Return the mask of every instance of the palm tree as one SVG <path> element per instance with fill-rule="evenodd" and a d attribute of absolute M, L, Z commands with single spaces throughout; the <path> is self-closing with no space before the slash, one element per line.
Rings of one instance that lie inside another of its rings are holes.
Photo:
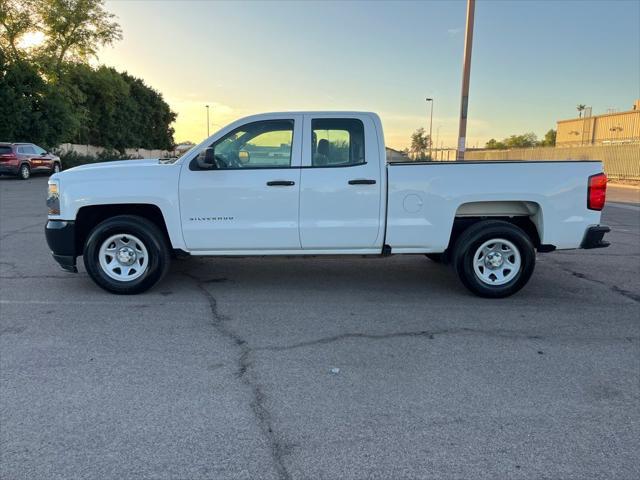
<path fill-rule="evenodd" d="M 579 114 L 579 118 L 581 118 L 582 114 L 582 111 L 584 111 L 586 107 L 586 105 L 582 104 L 580 104 L 576 106 L 577 111 L 578 109 Z"/>

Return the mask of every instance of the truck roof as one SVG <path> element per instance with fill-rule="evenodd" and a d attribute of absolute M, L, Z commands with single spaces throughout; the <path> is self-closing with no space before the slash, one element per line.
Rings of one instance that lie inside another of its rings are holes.
<path fill-rule="evenodd" d="M 378 116 L 375 112 L 367 111 L 360 111 L 320 110 L 293 110 L 289 111 L 285 111 L 263 112 L 250 115 L 243 118 L 253 117 L 270 116 L 277 116 L 288 115 L 292 114 L 299 115 L 332 115 L 341 116 L 364 115 L 369 115 Z"/>

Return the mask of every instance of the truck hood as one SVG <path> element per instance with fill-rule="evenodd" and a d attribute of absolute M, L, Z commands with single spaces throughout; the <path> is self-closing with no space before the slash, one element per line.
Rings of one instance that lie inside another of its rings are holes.
<path fill-rule="evenodd" d="M 125 168 L 133 166 L 138 166 L 159 165 L 160 163 L 159 159 L 135 159 L 133 160 L 123 160 L 103 162 L 94 163 L 86 164 L 74 167 L 66 171 L 70 172 L 75 171 L 107 168 L 118 167 Z"/>

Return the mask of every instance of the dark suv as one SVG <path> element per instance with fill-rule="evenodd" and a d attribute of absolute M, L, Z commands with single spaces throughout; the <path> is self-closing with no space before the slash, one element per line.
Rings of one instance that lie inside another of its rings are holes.
<path fill-rule="evenodd" d="M 29 143 L 0 143 L 0 175 L 4 174 L 15 175 L 24 180 L 28 179 L 32 173 L 45 173 L 52 174 L 61 171 L 61 163 L 60 158 L 33 144 Z"/>

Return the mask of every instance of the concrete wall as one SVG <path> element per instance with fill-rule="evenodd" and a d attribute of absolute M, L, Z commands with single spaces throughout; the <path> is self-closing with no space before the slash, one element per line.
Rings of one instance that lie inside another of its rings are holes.
<path fill-rule="evenodd" d="M 83 145 L 66 143 L 59 145 L 58 150 L 64 152 L 68 152 L 72 151 L 80 155 L 87 155 L 95 157 L 106 150 L 105 148 L 89 145 Z M 173 152 L 158 149 L 154 150 L 129 148 L 130 149 L 125 149 L 125 154 L 137 158 L 167 158 L 175 156 Z"/>
<path fill-rule="evenodd" d="M 553 147 L 501 150 L 468 150 L 465 154 L 465 160 L 599 160 L 603 162 L 605 171 L 610 178 L 640 180 L 640 144 L 619 144 L 615 145 L 598 145 L 575 147 Z"/>

